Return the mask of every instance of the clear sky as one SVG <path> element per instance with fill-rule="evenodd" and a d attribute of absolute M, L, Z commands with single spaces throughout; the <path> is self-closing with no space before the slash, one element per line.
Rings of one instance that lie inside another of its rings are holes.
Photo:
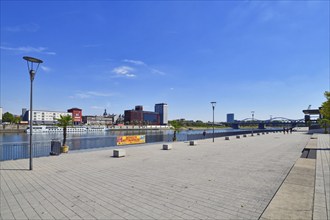
<path fill-rule="evenodd" d="M 101 115 L 106 108 L 108 113 L 123 114 L 124 110 L 132 109 L 137 105 L 143 105 L 145 110 L 153 111 L 156 103 L 167 103 L 169 107 L 169 119 L 185 118 L 191 120 L 212 121 L 212 112 L 211 101 L 216 101 L 215 114 L 215 121 L 225 121 L 227 113 L 235 113 L 235 119 L 251 118 L 251 111 L 255 111 L 255 119 L 266 119 L 281 116 L 293 119 L 304 118 L 302 111 L 310 105 L 317 109 L 325 99 L 323 93 L 329 89 L 330 78 L 329 67 L 329 1 L 104 1 L 29 1 L 1 0 L 1 106 L 5 112 L 20 114 L 22 108 L 29 108 L 30 82 L 26 64 L 22 57 L 31 55 L 44 61 L 37 73 L 34 83 L 34 109 L 64 111 L 73 107 L 82 108 L 84 115 Z"/>

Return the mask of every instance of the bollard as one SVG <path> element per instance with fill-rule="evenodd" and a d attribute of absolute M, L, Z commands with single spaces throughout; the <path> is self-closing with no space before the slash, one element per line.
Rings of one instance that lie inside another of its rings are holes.
<path fill-rule="evenodd" d="M 239 134 L 238 136 L 236 136 L 237 139 L 241 139 L 240 138 Z"/>
<path fill-rule="evenodd" d="M 225 136 L 225 140 L 229 140 L 229 139 L 228 135 L 226 138 Z"/>
<path fill-rule="evenodd" d="M 113 157 L 117 157 L 117 158 L 121 157 L 125 157 L 126 155 L 126 151 L 123 149 L 114 149 L 113 152 Z"/>
<path fill-rule="evenodd" d="M 172 144 L 163 144 L 163 150 L 171 150 L 172 148 Z"/>
<path fill-rule="evenodd" d="M 243 137 L 247 137 L 246 133 L 245 135 L 244 133 Z"/>
<path fill-rule="evenodd" d="M 197 145 L 197 141 L 190 141 L 189 144 L 190 146 L 194 146 Z"/>

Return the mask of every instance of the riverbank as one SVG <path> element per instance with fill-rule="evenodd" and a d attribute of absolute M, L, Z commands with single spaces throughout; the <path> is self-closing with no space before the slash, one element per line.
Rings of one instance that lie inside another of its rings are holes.
<path fill-rule="evenodd" d="M 115 125 L 113 126 L 106 126 L 109 130 L 110 131 L 129 131 L 148 130 L 169 130 L 171 126 L 155 125 L 142 126 L 134 125 L 123 125 L 121 126 Z M 28 125 L 3 125 L 1 126 L 0 127 L 0 134 L 3 133 L 23 133 L 27 131 Z"/>
<path fill-rule="evenodd" d="M 29 125 L 21 125 L 17 124 L 19 125 L 13 124 L 15 125 L 8 124 L 10 125 L 1 125 L 0 128 L 0 133 L 24 133 L 26 130 L 28 126 Z"/>

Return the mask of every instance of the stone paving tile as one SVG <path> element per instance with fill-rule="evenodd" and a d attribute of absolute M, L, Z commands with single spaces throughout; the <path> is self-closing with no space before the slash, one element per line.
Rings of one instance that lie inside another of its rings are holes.
<path fill-rule="evenodd" d="M 313 137 L 315 138 L 314 141 L 317 141 L 317 149 L 318 149 L 317 153 L 316 172 L 315 187 L 314 202 L 314 206 L 313 219 L 318 220 L 330 220 L 330 140 L 330 136 L 325 134 L 323 135 L 319 134 L 315 135 L 314 133 Z"/>
<path fill-rule="evenodd" d="M 127 157 L 121 158 L 112 158 L 112 150 L 104 149 L 98 151 L 82 152 L 72 152 L 53 157 L 39 158 L 34 158 L 34 171 L 25 170 L 28 166 L 28 160 L 6 161 L 1 163 L 1 192 L 5 197 L 6 205 L 0 206 L 2 211 L 9 217 L 27 219 L 26 213 L 20 207 L 27 204 L 42 219 L 108 219 L 257 219 L 266 207 L 307 143 L 309 136 L 301 133 L 295 133 L 291 135 L 276 134 L 266 135 L 226 141 L 218 137 L 213 144 L 210 140 L 201 140 L 197 146 L 188 146 L 188 143 L 181 142 L 173 143 L 173 150 L 169 151 L 161 150 L 161 143 L 144 145 L 127 148 Z M 20 196 L 24 201 L 17 201 L 15 195 Z"/>

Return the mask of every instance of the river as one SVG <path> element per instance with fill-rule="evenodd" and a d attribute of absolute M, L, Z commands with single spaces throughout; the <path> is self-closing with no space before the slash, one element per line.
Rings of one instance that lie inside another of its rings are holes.
<path fill-rule="evenodd" d="M 93 132 L 89 133 L 68 133 L 66 142 L 70 149 L 70 151 L 96 148 L 113 147 L 117 147 L 117 136 L 132 135 L 145 135 L 146 143 L 163 142 L 171 142 L 173 137 L 173 130 L 124 130 L 120 131 Z M 25 158 L 29 158 L 29 139 L 30 135 L 25 133 L 2 133 L 0 136 L 0 160 L 8 160 Z M 56 141 L 62 142 L 62 133 L 34 133 L 32 136 L 33 157 L 48 156 L 51 151 L 51 145 Z M 195 140 L 213 137 L 213 130 L 206 130 L 206 136 L 202 134 L 204 130 L 185 130 L 177 133 L 177 141 L 184 141 Z M 237 129 L 214 129 L 214 137 L 219 137 L 240 134 L 244 134 L 251 133 L 251 130 Z M 254 132 L 265 132 L 268 130 L 259 130 L 255 129 Z M 130 147 L 129 145 L 124 147 Z"/>

